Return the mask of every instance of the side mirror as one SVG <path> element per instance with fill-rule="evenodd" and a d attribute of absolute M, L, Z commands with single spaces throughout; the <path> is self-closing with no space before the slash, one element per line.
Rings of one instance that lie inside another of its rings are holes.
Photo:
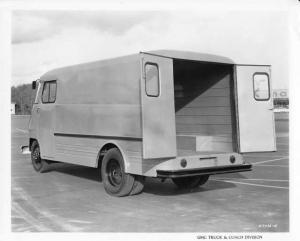
<path fill-rule="evenodd" d="M 32 81 L 32 89 L 36 89 L 36 81 Z"/>

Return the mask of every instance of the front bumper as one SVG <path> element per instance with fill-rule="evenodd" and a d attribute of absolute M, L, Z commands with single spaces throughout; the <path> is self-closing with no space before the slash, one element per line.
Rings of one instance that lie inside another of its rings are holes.
<path fill-rule="evenodd" d="M 252 165 L 250 164 L 244 164 L 240 165 L 222 166 L 210 167 L 202 168 L 198 168 L 183 170 L 184 169 L 178 170 L 156 170 L 157 174 L 157 177 L 164 178 L 175 178 L 191 176 L 206 175 L 211 175 L 229 173 L 240 172 L 251 171 L 252 169 Z"/>
<path fill-rule="evenodd" d="M 30 154 L 31 152 L 29 146 L 21 146 L 21 150 L 22 154 Z"/>

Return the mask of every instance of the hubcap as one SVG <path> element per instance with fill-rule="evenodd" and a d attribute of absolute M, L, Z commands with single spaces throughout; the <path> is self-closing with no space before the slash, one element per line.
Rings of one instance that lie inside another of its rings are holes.
<path fill-rule="evenodd" d="M 107 169 L 108 179 L 111 185 L 116 186 L 120 186 L 122 181 L 122 173 L 121 168 L 119 164 L 116 160 L 110 160 L 108 164 Z"/>
<path fill-rule="evenodd" d="M 33 153 L 32 157 L 33 155 L 33 161 L 36 167 L 40 167 L 41 165 L 41 161 L 39 149 L 38 147 L 34 149 Z"/>

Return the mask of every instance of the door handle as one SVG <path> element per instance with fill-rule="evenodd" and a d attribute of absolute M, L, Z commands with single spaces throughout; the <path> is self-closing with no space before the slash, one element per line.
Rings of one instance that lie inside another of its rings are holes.
<path fill-rule="evenodd" d="M 40 107 L 37 107 L 36 110 L 37 113 L 39 113 Z"/>
<path fill-rule="evenodd" d="M 273 108 L 268 109 L 270 110 L 274 110 L 274 106 Z"/>

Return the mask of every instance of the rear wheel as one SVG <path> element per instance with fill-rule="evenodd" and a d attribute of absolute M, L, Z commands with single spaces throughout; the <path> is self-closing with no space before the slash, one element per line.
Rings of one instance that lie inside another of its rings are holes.
<path fill-rule="evenodd" d="M 104 157 L 103 157 L 101 169 L 102 180 L 104 185 L 104 187 L 107 193 L 113 196 L 119 196 L 117 197 L 125 196 L 129 195 L 133 188 L 134 184 L 135 178 L 130 174 L 125 173 L 124 162 L 122 155 L 117 148 L 113 148 L 108 150 Z"/>
<path fill-rule="evenodd" d="M 42 159 L 40 153 L 40 149 L 39 145 L 37 141 L 33 141 L 31 148 L 31 159 L 34 170 L 38 172 L 43 172 L 47 169 L 48 165 L 46 161 Z"/>
<path fill-rule="evenodd" d="M 195 188 L 199 186 L 203 185 L 208 181 L 209 177 L 209 175 L 203 175 L 199 176 L 184 177 L 176 178 L 172 178 L 173 183 L 179 188 Z"/>

